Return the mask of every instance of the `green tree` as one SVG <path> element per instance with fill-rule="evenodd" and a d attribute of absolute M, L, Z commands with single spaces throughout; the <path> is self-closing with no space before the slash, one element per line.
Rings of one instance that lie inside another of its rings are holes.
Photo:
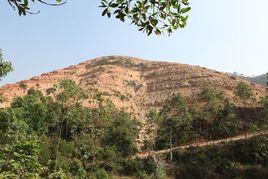
<path fill-rule="evenodd" d="M 240 82 L 236 87 L 234 91 L 234 94 L 242 101 L 243 105 L 243 110 L 240 110 L 240 113 L 242 113 L 243 121 L 243 126 L 245 137 L 246 138 L 247 138 L 247 134 L 249 129 L 250 129 L 250 120 L 247 115 L 246 109 L 250 104 L 254 96 L 253 97 L 253 92 L 249 85 L 248 84 L 244 82 Z"/>
<path fill-rule="evenodd" d="M 29 131 L 29 127 L 25 121 L 20 119 L 20 110 L 15 109 L 9 108 L 0 109 L 0 173 L 2 174 L 0 177 L 8 178 L 34 177 L 41 169 L 41 165 L 38 160 L 39 152 L 40 147 L 39 142 L 36 138 L 36 135 L 32 134 L 27 134 L 27 131 Z"/>
<path fill-rule="evenodd" d="M 113 146 L 124 156 L 130 156 L 134 154 L 137 150 L 135 143 L 135 139 L 137 138 L 138 126 L 138 122 L 135 120 L 131 120 L 129 115 L 126 113 L 122 111 L 121 111 L 113 117 L 114 119 L 112 120 L 108 130 L 107 135 L 104 136 L 103 140 L 103 144 L 107 145 L 108 146 Z"/>
<path fill-rule="evenodd" d="M 123 22 L 127 19 L 138 28 L 139 31 L 142 31 L 149 35 L 153 33 L 159 35 L 165 32 L 171 34 L 173 30 L 177 30 L 179 28 L 185 28 L 188 17 L 187 13 L 190 9 L 188 0 L 100 0 L 100 7 L 104 9 L 102 13 L 102 16 L 110 17 L 114 15 L 117 19 Z M 53 6 L 58 6 L 62 5 L 67 2 L 63 0 L 54 0 L 54 3 L 49 3 L 45 0 L 23 0 L 25 1 L 17 0 L 7 0 L 13 9 L 17 10 L 19 15 L 24 15 L 28 14 L 39 13 L 39 11 L 35 12 L 31 11 L 30 6 L 34 3 L 38 3 Z"/>
<path fill-rule="evenodd" d="M 154 109 L 155 110 L 150 110 L 146 116 L 146 120 L 147 119 L 144 125 L 145 129 L 145 133 L 147 137 L 147 138 L 144 142 L 143 147 L 143 151 L 147 151 L 151 152 L 155 147 L 155 140 L 158 134 L 159 125 L 161 125 L 162 119 L 158 112 Z"/>
<path fill-rule="evenodd" d="M 201 101 L 199 100 L 209 101 L 220 100 L 224 98 L 224 96 L 222 92 L 220 92 L 214 88 L 211 84 L 204 84 L 201 88 L 199 93 L 197 95 L 198 100 Z"/>
<path fill-rule="evenodd" d="M 55 145 L 54 144 L 56 166 L 58 164 L 59 146 L 60 148 L 61 139 L 69 140 L 76 136 L 77 134 L 81 132 L 81 120 L 86 120 L 87 116 L 87 114 L 85 110 L 83 110 L 82 103 L 86 98 L 87 100 L 87 94 L 85 90 L 84 90 L 73 81 L 69 79 L 63 79 L 58 85 L 58 92 L 59 93 L 55 94 L 56 98 L 56 103 L 53 104 L 55 108 L 50 111 L 54 112 L 57 107 L 57 113 L 54 113 L 56 118 L 58 122 L 55 129 L 55 139 L 57 139 L 57 141 Z"/>
<path fill-rule="evenodd" d="M 268 96 L 266 96 L 260 101 L 262 109 L 262 114 L 264 119 L 268 120 Z"/>
<path fill-rule="evenodd" d="M 24 92 L 27 91 L 28 86 L 27 85 L 26 83 L 22 82 L 21 83 L 20 81 L 19 86 Z"/>
<path fill-rule="evenodd" d="M 185 101 L 181 95 L 179 94 L 174 95 L 171 100 L 167 100 L 165 105 L 163 107 L 160 112 L 161 117 L 162 115 L 162 120 L 159 131 L 159 135 L 160 137 L 157 142 L 159 146 L 163 145 L 164 144 L 168 141 L 169 146 L 170 150 L 170 162 L 172 162 L 173 158 L 173 153 L 172 149 L 174 144 L 178 145 L 179 144 L 179 140 L 182 135 L 187 129 L 191 127 L 191 117 L 189 113 L 188 114 L 188 109 Z"/>
<path fill-rule="evenodd" d="M 14 99 L 10 107 L 0 109 L 0 177 L 11 177 L 18 178 L 40 176 L 46 178 L 60 177 L 75 178 L 86 178 L 90 172 L 94 173 L 99 169 L 114 172 L 122 172 L 122 170 L 132 155 L 136 153 L 136 142 L 139 123 L 128 114 L 122 110 L 117 110 L 110 101 L 104 100 L 101 94 L 97 92 L 93 97 L 98 106 L 92 109 L 83 106 L 84 99 L 87 99 L 87 92 L 83 90 L 80 86 L 76 85 L 74 81 L 65 79 L 55 86 L 55 90 L 52 95 L 46 96 L 40 91 L 33 89 L 29 89 L 26 95 Z"/>
<path fill-rule="evenodd" d="M 62 103 L 63 106 L 71 106 L 76 104 L 80 104 L 88 97 L 87 92 L 75 83 L 75 81 L 68 79 L 64 79 L 59 83 L 58 88 L 59 93 L 56 96 L 58 102 Z"/>
<path fill-rule="evenodd" d="M 216 133 L 218 133 L 220 129 L 222 124 L 227 121 L 227 120 L 226 116 L 221 116 L 222 113 L 227 103 L 225 103 L 226 101 L 222 92 L 215 89 L 212 85 L 206 84 L 204 85 L 203 85 L 200 91 L 197 96 L 198 100 L 201 102 L 205 102 L 200 113 L 202 114 L 201 117 L 196 119 L 202 119 L 202 120 L 198 122 L 201 122 L 201 126 L 198 126 L 198 128 L 204 128 L 200 130 L 206 133 L 207 134 L 202 133 L 207 137 L 205 138 L 211 139 L 215 137 L 216 137 Z"/>
<path fill-rule="evenodd" d="M 53 121 L 47 121 L 49 120 L 48 116 L 48 112 L 49 110 L 48 105 L 52 100 L 52 99 L 43 95 L 42 92 L 31 88 L 30 90 L 29 88 L 27 95 L 21 97 L 15 98 L 11 104 L 11 106 L 16 113 L 17 117 L 18 118 L 22 121 L 26 122 L 29 126 L 29 131 L 26 132 L 30 133 L 35 132 L 39 134 L 43 134 L 48 132 L 49 125 L 48 124 Z"/>
<path fill-rule="evenodd" d="M 243 107 L 245 108 L 246 107 L 248 102 L 250 102 L 250 101 L 253 97 L 253 92 L 249 85 L 248 84 L 244 82 L 240 82 L 236 87 L 234 93 L 243 103 Z"/>
<path fill-rule="evenodd" d="M 7 61 L 6 62 L 3 58 L 2 50 L 0 48 L 0 81 L 1 79 L 1 78 L 5 77 L 7 74 L 13 70 L 11 62 Z"/>
<path fill-rule="evenodd" d="M 39 149 L 40 147 L 38 143 L 35 140 L 27 138 L 27 139 L 23 138 L 19 140 L 17 140 L 8 145 L 1 146 L 0 149 L 0 172 L 5 175 L 9 176 L 13 174 L 17 175 L 19 178 L 27 176 L 32 177 L 40 171 L 41 167 L 41 165 L 38 160 Z"/>

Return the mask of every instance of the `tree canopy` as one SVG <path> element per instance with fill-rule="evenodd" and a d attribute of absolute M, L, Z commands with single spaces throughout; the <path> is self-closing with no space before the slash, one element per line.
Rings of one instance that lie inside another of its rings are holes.
<path fill-rule="evenodd" d="M 11 62 L 7 61 L 5 61 L 3 57 L 2 51 L 0 48 L 0 81 L 1 79 L 1 78 L 6 76 L 7 74 L 13 70 Z"/>
<path fill-rule="evenodd" d="M 123 22 L 127 19 L 138 28 L 138 30 L 150 35 L 153 33 L 157 35 L 164 33 L 171 34 L 175 30 L 185 27 L 188 17 L 187 13 L 191 10 L 188 0 L 100 0 L 100 5 L 99 7 L 103 8 L 102 16 L 106 16 L 110 18 L 112 16 L 119 20 Z M 54 3 L 50 3 L 45 0 L 7 0 L 7 1 L 13 9 L 17 11 L 20 16 L 22 15 L 33 14 L 39 13 L 39 11 L 32 10 L 32 4 L 37 3 L 53 6 L 61 6 L 67 2 L 63 0 L 54 0 Z"/>
<path fill-rule="evenodd" d="M 248 84 L 244 82 L 240 82 L 236 87 L 234 93 L 237 97 L 243 101 L 244 107 L 245 107 L 247 101 L 251 99 L 253 97 L 253 93 L 252 90 Z"/>

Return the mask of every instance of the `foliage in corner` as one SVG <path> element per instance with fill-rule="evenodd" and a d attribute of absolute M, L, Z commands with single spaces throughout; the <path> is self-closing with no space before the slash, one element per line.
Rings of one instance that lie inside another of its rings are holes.
<path fill-rule="evenodd" d="M 100 7 L 104 8 L 102 15 L 110 17 L 113 15 L 118 19 L 123 22 L 128 18 L 131 22 L 131 23 L 138 27 L 139 31 L 143 31 L 148 35 L 155 33 L 156 35 L 160 35 L 165 32 L 171 34 L 173 30 L 177 30 L 179 28 L 185 28 L 188 17 L 187 13 L 191 10 L 188 0 L 102 0 Z"/>
<path fill-rule="evenodd" d="M 58 6 L 62 5 L 66 3 L 66 1 L 58 0 L 53 0 L 56 2 L 54 3 L 50 3 L 45 0 L 14 0 L 7 0 L 7 1 L 12 8 L 16 11 L 17 11 L 20 16 L 22 15 L 31 14 L 35 14 L 39 13 L 39 11 L 35 12 L 32 12 L 30 8 L 30 4 L 32 3 L 36 3 L 36 2 L 47 5 L 54 6 Z"/>
<path fill-rule="evenodd" d="M 153 33 L 157 35 L 160 35 L 164 33 L 168 33 L 169 35 L 175 30 L 185 27 L 188 17 L 188 13 L 191 9 L 188 0 L 100 0 L 100 7 L 103 8 L 102 16 L 106 16 L 110 18 L 111 16 L 115 16 L 115 18 L 123 22 L 127 19 L 138 28 L 138 30 L 150 35 Z M 63 0 L 54 0 L 54 3 L 50 3 L 45 0 L 6 0 L 14 10 L 17 11 L 20 16 L 30 14 L 36 14 L 40 11 L 34 12 L 30 9 L 31 4 L 36 2 L 47 5 L 54 6 L 61 6 L 67 2 Z"/>

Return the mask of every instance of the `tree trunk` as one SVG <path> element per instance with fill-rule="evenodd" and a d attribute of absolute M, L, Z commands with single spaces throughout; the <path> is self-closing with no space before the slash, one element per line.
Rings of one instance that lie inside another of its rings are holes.
<path fill-rule="evenodd" d="M 170 162 L 171 164 L 173 160 L 173 156 L 172 145 L 172 129 L 170 129 Z"/>

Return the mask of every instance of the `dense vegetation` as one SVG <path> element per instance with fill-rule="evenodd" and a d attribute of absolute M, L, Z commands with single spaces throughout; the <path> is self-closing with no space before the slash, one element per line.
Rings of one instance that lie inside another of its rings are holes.
<path fill-rule="evenodd" d="M 175 176 L 179 179 L 181 178 L 185 179 L 186 178 L 242 178 L 247 179 L 256 178 L 261 179 L 268 178 L 268 168 L 267 164 L 268 158 L 268 143 L 267 136 L 263 137 L 259 137 L 251 139 L 246 141 L 234 142 L 223 145 L 217 146 L 213 146 L 206 148 L 193 148 L 183 152 L 174 152 L 174 166 L 168 170 L 169 174 Z"/>
<path fill-rule="evenodd" d="M 27 85 L 23 83 L 19 84 L 21 88 L 28 91 L 27 95 L 15 98 L 10 107 L 0 109 L 0 177 L 28 177 L 61 178 L 105 178 L 119 176 L 128 176 L 165 178 L 166 174 L 185 178 L 190 177 L 204 178 L 211 175 L 231 175 L 244 176 L 248 170 L 255 170 L 266 176 L 266 163 L 264 163 L 267 150 L 265 138 L 258 139 L 242 143 L 228 144 L 225 148 L 216 147 L 201 149 L 194 149 L 182 153 L 171 150 L 164 160 L 167 163 L 171 163 L 173 167 L 171 169 L 160 164 L 155 157 L 139 158 L 134 156 L 140 150 L 147 152 L 154 150 L 167 149 L 198 140 L 210 140 L 223 138 L 244 133 L 246 138 L 248 133 L 260 130 L 265 130 L 268 117 L 268 96 L 257 103 L 248 84 L 241 83 L 236 87 L 234 94 L 241 103 L 241 107 L 237 107 L 229 100 L 224 97 L 223 93 L 216 90 L 211 85 L 206 85 L 190 100 L 186 101 L 180 94 L 174 95 L 171 99 L 167 99 L 162 108 L 159 112 L 152 110 L 148 112 L 147 135 L 152 137 L 146 140 L 143 147 L 138 149 L 136 140 L 141 124 L 128 113 L 115 107 L 111 101 L 104 99 L 99 91 L 91 92 L 85 91 L 73 81 L 66 79 L 53 87 L 46 90 L 45 94 L 35 89 L 28 89 Z M 259 155 L 258 164 L 259 168 L 252 168 L 253 155 Z M 236 156 L 230 160 L 230 153 L 236 154 L 237 150 L 245 151 L 242 157 Z M 196 164 L 201 166 L 195 168 L 194 173 L 188 173 Z M 227 168 L 216 169 L 223 163 L 227 165 Z M 84 107 L 85 103 L 92 107 Z M 198 171 L 206 169 L 203 173 Z M 219 163 L 215 164 L 214 158 Z"/>
<path fill-rule="evenodd" d="M 105 102 L 100 93 L 96 92 L 91 102 L 98 106 L 94 108 L 87 108 L 82 106 L 82 102 L 87 98 L 87 93 L 70 80 L 63 80 L 57 87 L 46 90 L 50 95 L 43 95 L 40 91 L 33 89 L 29 89 L 27 95 L 17 98 L 12 102 L 11 107 L 0 110 L 1 133 L 0 162 L 2 176 L 30 176 L 39 175 L 42 177 L 49 177 L 53 178 L 66 176 L 67 177 L 77 176 L 82 178 L 92 176 L 107 175 L 105 171 L 112 172 L 110 171 L 122 172 L 124 164 L 137 150 L 134 142 L 136 138 L 138 122 L 134 119 L 131 120 L 129 114 L 123 111 L 117 110 L 111 102 Z"/>
<path fill-rule="evenodd" d="M 166 148 L 172 144 L 176 146 L 195 139 L 201 139 L 210 140 L 224 138 L 243 133 L 246 135 L 250 131 L 266 130 L 267 115 L 266 117 L 267 109 L 267 97 L 258 102 L 257 103 L 248 85 L 244 83 L 240 83 L 236 88 L 234 92 L 237 95 L 236 100 L 241 101 L 241 107 L 236 107 L 230 100 L 225 98 L 222 92 L 217 91 L 211 85 L 205 85 L 191 102 L 189 106 L 180 94 L 175 95 L 171 100 L 167 100 L 158 114 L 156 111 L 150 111 L 148 117 L 149 121 L 157 127 L 153 130 L 147 132 L 158 133 L 154 147 L 156 150 Z"/>

